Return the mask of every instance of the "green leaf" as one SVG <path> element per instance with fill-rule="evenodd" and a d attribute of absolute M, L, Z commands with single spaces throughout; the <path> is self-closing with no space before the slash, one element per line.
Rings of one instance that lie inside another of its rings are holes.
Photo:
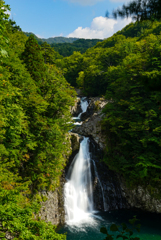
<path fill-rule="evenodd" d="M 138 218 L 137 220 L 135 215 L 134 218 L 129 220 L 129 223 L 133 225 L 137 222 L 135 221 L 138 221 Z"/>
<path fill-rule="evenodd" d="M 114 239 L 113 236 L 109 235 L 104 239 L 107 240 L 113 240 Z"/>
<path fill-rule="evenodd" d="M 120 235 L 117 235 L 116 239 L 120 238 L 125 239 L 130 239 L 126 236 L 122 235 L 118 234 Z"/>
<path fill-rule="evenodd" d="M 122 229 L 125 230 L 127 229 L 127 225 L 124 223 L 120 224 L 122 225 Z"/>
<path fill-rule="evenodd" d="M 110 231 L 116 232 L 114 231 L 119 231 L 119 229 L 117 225 L 116 224 L 112 224 L 110 228 Z"/>
<path fill-rule="evenodd" d="M 108 234 L 108 232 L 106 228 L 105 227 L 101 227 L 100 230 L 100 232 L 104 234 Z"/>

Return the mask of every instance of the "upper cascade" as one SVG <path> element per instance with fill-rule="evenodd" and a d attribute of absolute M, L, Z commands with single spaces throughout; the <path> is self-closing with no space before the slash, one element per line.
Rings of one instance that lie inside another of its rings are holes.
<path fill-rule="evenodd" d="M 86 97 L 82 97 L 81 100 L 81 107 L 82 111 L 78 116 L 78 118 L 81 118 L 81 115 L 86 112 L 89 104 Z"/>

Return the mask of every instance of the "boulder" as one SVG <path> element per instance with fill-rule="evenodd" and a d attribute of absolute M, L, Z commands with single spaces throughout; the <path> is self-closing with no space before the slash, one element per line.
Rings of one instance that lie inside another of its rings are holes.
<path fill-rule="evenodd" d="M 70 111 L 73 116 L 76 117 L 80 114 L 78 113 L 81 113 L 82 109 L 81 108 L 81 104 L 80 99 L 78 96 L 75 101 L 75 105 L 71 107 Z"/>
<path fill-rule="evenodd" d="M 100 148 L 105 149 L 106 138 L 104 134 L 103 133 L 102 127 L 101 125 L 101 121 L 103 117 L 103 114 L 100 114 L 94 113 L 92 116 L 85 121 L 83 123 L 81 126 L 76 126 L 72 131 L 72 132 L 77 133 L 84 136 L 89 137 L 91 136 L 100 147 Z"/>
<path fill-rule="evenodd" d="M 71 144 L 72 152 L 79 151 L 80 145 L 80 141 L 84 138 L 76 133 L 69 132 L 71 133 L 69 133 L 71 137 Z"/>
<path fill-rule="evenodd" d="M 108 102 L 108 101 L 103 98 L 95 97 L 91 98 L 89 98 L 89 104 L 86 112 L 81 115 L 81 120 L 84 121 L 95 113 L 101 113 L 101 112 L 104 107 Z"/>

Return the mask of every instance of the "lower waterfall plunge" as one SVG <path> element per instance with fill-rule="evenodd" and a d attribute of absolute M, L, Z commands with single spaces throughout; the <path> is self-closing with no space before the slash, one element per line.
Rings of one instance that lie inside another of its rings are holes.
<path fill-rule="evenodd" d="M 65 204 L 66 220 L 67 224 L 78 223 L 82 221 L 87 220 L 91 215 L 93 211 L 93 192 L 91 174 L 91 163 L 89 149 L 89 138 L 85 137 L 84 138 L 80 145 L 80 149 L 79 152 L 73 160 L 73 161 L 68 171 L 67 178 L 67 183 L 66 183 L 64 188 Z"/>

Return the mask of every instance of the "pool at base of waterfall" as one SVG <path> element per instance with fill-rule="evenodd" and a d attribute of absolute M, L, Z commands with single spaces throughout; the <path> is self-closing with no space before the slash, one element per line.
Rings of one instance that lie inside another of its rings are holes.
<path fill-rule="evenodd" d="M 93 215 L 89 216 L 88 220 L 87 221 L 83 221 L 76 224 L 65 225 L 60 227 L 59 226 L 58 232 L 61 233 L 67 233 L 67 240 L 101 240 L 105 239 L 106 235 L 100 233 L 100 228 L 103 226 L 108 228 L 109 229 L 111 225 L 111 224 L 116 223 L 114 224 L 121 225 L 122 222 L 126 223 L 131 229 L 131 225 L 128 222 L 128 220 L 133 218 L 133 216 L 137 216 L 137 219 L 139 219 L 138 223 L 141 224 L 141 229 L 140 233 L 136 232 L 134 234 L 135 237 L 140 237 L 141 240 L 161 240 L 161 214 L 158 214 L 148 213 L 138 210 L 112 210 L 114 211 L 106 212 L 98 212 Z M 123 238 L 118 238 L 118 240 L 120 240 Z"/>

